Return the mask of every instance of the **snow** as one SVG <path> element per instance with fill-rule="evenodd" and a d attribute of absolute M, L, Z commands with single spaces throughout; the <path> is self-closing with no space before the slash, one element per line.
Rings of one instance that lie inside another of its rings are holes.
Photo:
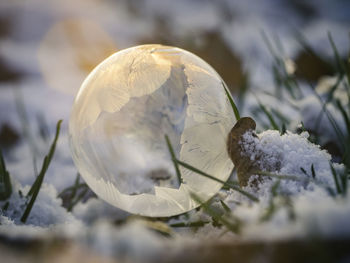
<path fill-rule="evenodd" d="M 350 214 L 349 198 L 343 199 L 332 199 L 323 189 L 319 188 L 317 190 L 305 192 L 292 198 L 294 211 L 296 220 L 292 220 L 288 218 L 288 214 L 285 208 L 278 210 L 270 220 L 261 222 L 260 218 L 264 211 L 263 207 L 259 207 L 259 205 L 254 205 L 253 207 L 241 206 L 234 210 L 235 215 L 242 219 L 247 224 L 243 229 L 243 235 L 238 239 L 251 240 L 264 240 L 299 239 L 310 237 L 310 236 L 324 238 L 346 238 L 350 233 L 350 229 L 348 225 L 347 220 Z"/>
<path fill-rule="evenodd" d="M 268 130 L 259 134 L 257 139 L 247 132 L 244 136 L 244 142 L 243 144 L 244 154 L 251 157 L 252 161 L 255 158 L 254 153 L 262 152 L 264 155 L 264 163 L 260 165 L 267 170 L 271 167 L 278 171 L 278 174 L 285 175 L 294 175 L 302 178 L 306 175 L 301 171 L 301 167 L 311 175 L 311 165 L 315 167 L 317 181 L 323 184 L 331 187 L 334 186 L 332 177 L 330 176 L 331 172 L 329 163 L 332 157 L 324 150 L 321 150 L 319 146 L 311 143 L 308 140 L 308 133 L 304 132 L 299 135 L 288 132 L 280 136 L 279 131 Z M 293 182 L 289 181 L 285 182 L 286 188 L 291 193 L 299 192 L 300 190 L 294 187 L 304 187 L 303 183 L 299 182 Z M 255 149 L 251 149 L 252 142 L 254 141 Z M 258 164 L 262 160 L 257 160 Z"/>
<path fill-rule="evenodd" d="M 68 224 L 75 224 L 79 223 L 62 205 L 62 200 L 57 197 L 57 192 L 56 188 L 52 185 L 44 183 L 42 186 L 36 201 L 28 218 L 26 224 L 45 228 L 53 225 Z M 24 211 L 25 203 L 26 199 L 21 196 L 20 191 L 24 196 L 28 192 L 30 188 L 28 185 L 24 187 L 20 186 L 17 182 L 12 182 L 13 186 L 13 192 L 11 196 L 7 201 L 9 202 L 9 206 L 6 211 L 2 211 L 3 215 L 11 219 L 16 224 L 21 225 L 20 219 Z M 7 202 L 5 201 L 1 201 L 0 204 L 1 207 Z"/>

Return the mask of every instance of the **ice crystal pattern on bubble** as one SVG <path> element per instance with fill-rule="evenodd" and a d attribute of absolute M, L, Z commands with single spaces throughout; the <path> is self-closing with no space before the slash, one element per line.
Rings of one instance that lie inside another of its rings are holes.
<path fill-rule="evenodd" d="M 113 205 L 132 213 L 150 216 L 170 216 L 188 211 L 199 205 L 190 198 L 190 193 L 194 192 L 205 200 L 211 197 L 220 189 L 221 185 L 215 181 L 197 175 L 181 167 L 183 183 L 178 185 L 176 174 L 164 137 L 168 134 L 177 158 L 222 180 L 227 179 L 233 166 L 225 151 L 226 137 L 234 123 L 234 116 L 225 92 L 222 80 L 212 67 L 195 55 L 182 49 L 159 45 L 143 45 L 119 51 L 105 60 L 93 70 L 83 83 L 74 102 L 69 127 L 71 148 L 74 161 L 79 171 L 92 190 L 101 198 Z"/>

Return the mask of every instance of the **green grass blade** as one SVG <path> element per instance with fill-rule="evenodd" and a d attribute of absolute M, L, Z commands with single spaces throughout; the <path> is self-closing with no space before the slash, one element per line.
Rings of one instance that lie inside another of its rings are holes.
<path fill-rule="evenodd" d="M 283 122 L 280 133 L 281 136 L 285 134 L 286 132 L 286 126 Z"/>
<path fill-rule="evenodd" d="M 74 185 L 66 188 L 56 196 L 59 197 L 63 197 L 66 193 L 71 192 L 76 188 L 76 192 L 77 191 L 82 188 L 88 188 L 88 185 L 85 183 L 80 183 L 76 186 Z"/>
<path fill-rule="evenodd" d="M 311 86 L 311 89 L 312 91 L 319 101 L 322 107 L 322 110 L 326 115 L 328 119 L 336 133 L 339 140 L 341 141 L 345 141 L 345 137 L 331 113 L 328 110 L 326 106 L 326 103 L 322 101 L 321 97 L 317 93 Z M 346 144 L 345 147 L 346 149 Z"/>
<path fill-rule="evenodd" d="M 326 101 L 323 103 L 322 108 L 316 119 L 315 126 L 314 124 L 314 128 L 317 132 L 319 129 L 320 124 L 324 113 L 324 109 L 327 105 L 329 103 L 333 100 L 335 91 L 336 91 L 339 86 L 340 82 L 341 82 L 342 78 L 341 76 L 338 76 L 336 82 L 332 87 L 329 93 L 328 94 Z"/>
<path fill-rule="evenodd" d="M 300 167 L 300 169 L 302 172 L 304 174 L 308 176 L 307 172 L 306 171 L 303 167 Z"/>
<path fill-rule="evenodd" d="M 27 194 L 26 197 L 28 197 L 32 196 L 35 190 L 38 186 L 38 185 L 40 182 L 40 180 L 39 175 L 38 175 L 35 180 Z"/>
<path fill-rule="evenodd" d="M 332 36 L 330 32 L 328 32 L 328 38 L 334 53 L 335 60 L 337 67 L 338 71 L 340 74 L 339 78 L 340 77 L 341 78 L 345 75 L 347 79 L 348 95 L 349 97 L 350 95 L 349 91 L 350 79 L 350 68 L 348 67 L 349 63 L 347 64 L 342 61 L 336 46 Z M 350 104 L 349 105 L 350 107 Z"/>
<path fill-rule="evenodd" d="M 55 137 L 51 146 L 49 152 L 47 156 L 45 156 L 42 166 L 42 168 L 38 176 L 33 184 L 31 189 L 32 191 L 30 200 L 26 207 L 26 208 L 21 218 L 21 222 L 25 223 L 28 217 L 35 202 L 40 189 L 45 175 L 46 173 L 55 151 L 57 141 L 59 136 L 61 123 L 62 123 L 62 120 L 59 120 L 56 127 L 56 132 Z"/>
<path fill-rule="evenodd" d="M 347 128 L 347 132 L 349 136 L 350 134 L 350 120 L 348 115 L 346 111 L 342 105 L 339 99 L 337 99 L 336 102 L 337 107 L 341 113 Z"/>
<path fill-rule="evenodd" d="M 80 178 L 80 174 L 78 173 L 76 177 L 72 191 L 70 198 L 73 199 L 76 195 L 78 189 Z"/>
<path fill-rule="evenodd" d="M 312 178 L 315 179 L 316 177 L 316 173 L 314 168 L 314 164 L 312 164 L 311 167 Z"/>
<path fill-rule="evenodd" d="M 240 116 L 239 111 L 235 103 L 234 102 L 232 97 L 228 89 L 223 81 L 222 80 L 222 84 L 224 88 L 226 94 L 233 110 L 236 120 L 237 122 L 240 118 Z"/>
<path fill-rule="evenodd" d="M 176 161 L 176 156 L 174 150 L 172 146 L 169 138 L 168 135 L 165 135 L 165 138 L 169 152 L 171 156 L 171 158 L 173 162 L 177 177 L 178 181 L 178 185 L 180 186 L 183 182 L 180 170 L 177 162 Z"/>
<path fill-rule="evenodd" d="M 56 132 L 53 144 L 51 146 L 48 154 L 45 158 L 47 158 L 47 165 L 45 165 L 45 159 L 44 160 L 44 161 L 41 172 L 40 172 L 35 181 L 31 187 L 27 195 L 27 197 L 31 196 L 38 187 L 40 188 L 41 182 L 40 174 L 44 173 L 45 174 L 49 164 L 51 162 L 53 155 L 55 151 L 56 143 L 57 142 L 60 130 L 60 125 L 61 127 L 62 120 L 59 120 L 56 127 Z"/>
<path fill-rule="evenodd" d="M 282 62 L 280 57 L 276 52 L 272 45 L 271 40 L 270 42 L 269 38 L 264 30 L 262 30 L 261 33 L 262 38 L 266 45 L 268 49 L 268 50 L 273 57 L 277 66 L 281 66 L 283 62 Z"/>
<path fill-rule="evenodd" d="M 176 228 L 181 227 L 202 227 L 207 224 L 211 222 L 207 221 L 195 221 L 193 222 L 183 222 L 170 224 L 169 226 L 172 227 Z"/>
<path fill-rule="evenodd" d="M 276 97 L 280 99 L 282 95 L 281 91 L 281 87 L 284 87 L 293 99 L 296 99 L 301 96 L 302 93 L 298 83 L 293 75 L 288 74 L 285 64 L 284 58 L 285 56 L 283 51 L 283 47 L 278 37 L 273 40 L 278 48 L 278 52 L 276 52 L 272 45 L 272 44 L 267 35 L 263 30 L 261 34 L 264 41 L 270 53 L 274 59 L 274 65 L 272 66 L 272 70 L 276 86 Z M 296 96 L 295 92 L 299 92 Z"/>
<path fill-rule="evenodd" d="M 326 100 L 326 104 L 330 102 L 334 99 L 334 95 L 340 85 L 340 84 L 342 81 L 342 76 L 338 75 L 336 81 L 336 82 L 331 88 L 329 92 Z"/>
<path fill-rule="evenodd" d="M 272 186 L 271 188 L 272 196 L 275 197 L 277 196 L 277 191 L 280 185 L 281 179 L 278 179 Z"/>
<path fill-rule="evenodd" d="M 275 213 L 277 209 L 276 208 L 274 201 L 274 197 L 278 196 L 277 195 L 277 189 L 279 188 L 280 184 L 280 179 L 278 179 L 272 186 L 270 190 L 272 194 L 269 202 L 269 206 L 266 209 L 264 214 L 260 217 L 260 221 L 262 222 L 266 222 L 266 221 L 270 220 Z"/>
<path fill-rule="evenodd" d="M 83 199 L 87 192 L 88 192 L 89 188 L 85 188 L 77 197 L 74 201 L 71 202 L 67 209 L 67 211 L 72 211 L 72 210 L 76 204 L 77 204 Z"/>
<path fill-rule="evenodd" d="M 259 199 L 253 195 L 243 190 L 239 187 L 236 185 L 229 182 L 227 182 L 223 181 L 200 170 L 190 165 L 179 160 L 176 160 L 177 163 L 185 168 L 194 172 L 197 174 L 201 175 L 210 179 L 218 182 L 230 188 L 231 189 L 236 191 L 239 192 L 247 197 L 251 200 L 255 202 L 259 202 Z"/>
<path fill-rule="evenodd" d="M 10 203 L 7 201 L 2 207 L 3 212 L 4 211 L 7 211 L 8 208 Z"/>
<path fill-rule="evenodd" d="M 305 132 L 306 130 L 305 126 L 302 120 L 300 123 L 302 132 Z"/>
<path fill-rule="evenodd" d="M 340 194 L 342 192 L 338 178 L 338 176 L 336 172 L 334 167 L 333 167 L 332 163 L 330 163 L 331 173 L 332 171 L 333 178 L 335 182 L 337 193 Z"/>
<path fill-rule="evenodd" d="M 271 109 L 271 113 L 275 115 L 273 116 L 275 116 L 282 122 L 286 124 L 289 124 L 290 123 L 290 119 L 287 117 L 282 113 L 277 110 L 276 110 L 272 108 Z"/>
<path fill-rule="evenodd" d="M 260 107 L 267 117 L 271 125 L 274 130 L 279 130 L 278 126 L 274 119 L 272 115 L 266 108 L 263 104 L 259 103 L 259 105 Z"/>
<path fill-rule="evenodd" d="M 9 172 L 7 171 L 6 166 L 1 150 L 0 151 L 0 201 L 3 201 L 7 199 L 11 196 L 12 192 L 12 186 Z"/>
<path fill-rule="evenodd" d="M 32 155 L 33 161 L 33 165 L 34 171 L 37 171 L 37 167 L 36 158 L 39 154 L 39 150 L 34 138 L 32 131 L 30 127 L 30 124 L 27 111 L 25 105 L 23 96 L 22 91 L 21 89 L 13 89 L 15 100 L 15 105 L 16 109 L 20 122 L 23 136 L 25 140 L 28 144 Z M 37 173 L 34 174 L 37 175 Z"/>
<path fill-rule="evenodd" d="M 344 172 L 340 177 L 341 184 L 342 188 L 342 192 L 343 196 L 346 196 L 347 195 L 348 181 L 349 180 L 348 175 L 348 171 L 349 171 L 347 167 Z"/>
<path fill-rule="evenodd" d="M 70 203 L 67 206 L 67 210 L 70 211 L 71 211 L 74 206 L 75 201 L 74 201 L 79 190 L 79 189 L 83 187 L 84 190 L 83 191 L 87 190 L 88 186 L 85 184 L 80 184 L 80 175 L 78 172 L 74 183 L 73 186 L 71 186 L 63 190 L 58 196 L 59 197 L 63 197 L 65 193 L 66 193 L 70 192 L 69 197 L 67 196 L 69 199 L 66 201 Z M 79 200 L 79 197 L 78 198 Z"/>
<path fill-rule="evenodd" d="M 222 200 L 220 200 L 220 202 L 222 206 L 227 213 L 230 213 L 231 211 L 231 210 L 226 203 Z"/>
<path fill-rule="evenodd" d="M 285 180 L 303 181 L 308 181 L 308 179 L 306 178 L 302 178 L 297 176 L 291 175 L 281 175 L 268 172 L 264 171 L 256 171 L 258 172 L 254 172 L 254 174 L 275 178 Z"/>
<path fill-rule="evenodd" d="M 340 57 L 339 53 L 335 44 L 332 36 L 330 32 L 328 32 L 328 38 L 330 43 L 333 50 L 334 55 L 335 59 L 338 69 L 339 73 L 340 71 L 342 75 L 346 74 L 346 71 L 345 66 Z"/>

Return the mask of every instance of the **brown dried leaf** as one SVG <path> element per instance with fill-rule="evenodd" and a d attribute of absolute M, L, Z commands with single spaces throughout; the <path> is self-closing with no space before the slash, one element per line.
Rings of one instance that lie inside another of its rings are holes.
<path fill-rule="evenodd" d="M 279 153 L 268 153 L 262 150 L 261 147 L 257 147 L 259 143 L 259 140 L 250 140 L 249 142 L 245 141 L 243 135 L 248 132 L 253 136 L 258 138 L 255 132 L 256 124 L 252 118 L 248 117 L 244 117 L 239 120 L 231 130 L 228 136 L 227 143 L 227 150 L 230 157 L 232 161 L 237 169 L 237 174 L 240 185 L 242 187 L 247 185 L 249 181 L 250 177 L 258 171 L 277 172 L 281 167 L 281 161 L 282 157 L 277 154 Z M 249 151 L 253 151 L 254 157 L 255 158 L 251 158 L 251 152 L 248 153 L 244 148 L 245 144 L 249 144 Z M 251 182 L 252 185 L 257 186 L 261 180 L 259 176 L 258 179 Z"/>
<path fill-rule="evenodd" d="M 249 117 L 244 117 L 237 121 L 237 122 L 231 130 L 228 136 L 227 143 L 227 150 L 230 157 L 232 161 L 237 169 L 237 173 L 240 186 L 247 186 L 249 179 L 253 172 L 259 170 L 259 167 L 251 160 L 249 156 L 242 154 L 243 150 L 241 142 L 245 133 L 251 130 L 253 132 L 255 131 L 256 125 L 255 121 Z"/>

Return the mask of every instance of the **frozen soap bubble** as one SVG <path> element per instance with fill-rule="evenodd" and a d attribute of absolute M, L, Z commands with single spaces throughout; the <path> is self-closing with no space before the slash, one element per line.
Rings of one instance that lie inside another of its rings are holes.
<path fill-rule="evenodd" d="M 143 45 L 122 50 L 107 58 L 92 71 L 83 83 L 75 99 L 69 125 L 70 141 L 73 158 L 79 171 L 92 190 L 101 198 L 113 205 L 132 213 L 153 217 L 170 216 L 186 212 L 199 205 L 191 197 L 192 192 L 199 196 L 204 202 L 218 192 L 222 185 L 217 182 L 180 167 L 183 182 L 179 185 L 174 167 L 164 135 L 169 137 L 177 158 L 201 170 L 222 180 L 227 180 L 233 167 L 226 151 L 226 138 L 234 122 L 234 115 L 224 89 L 224 82 L 211 66 L 192 53 L 178 48 L 159 45 Z"/>

